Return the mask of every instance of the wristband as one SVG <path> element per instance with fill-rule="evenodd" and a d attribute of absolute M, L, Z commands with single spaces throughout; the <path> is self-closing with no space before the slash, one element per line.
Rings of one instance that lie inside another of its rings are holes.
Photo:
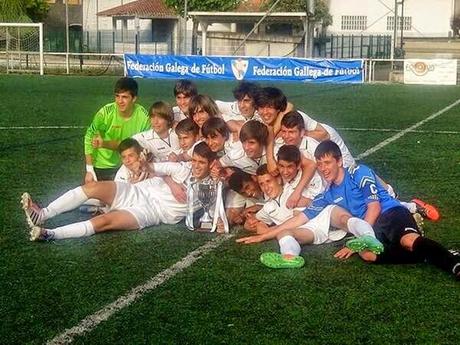
<path fill-rule="evenodd" d="M 95 173 L 93 165 L 89 164 L 86 164 L 86 172 L 91 174 L 93 177 L 95 181 L 97 181 L 97 177 Z"/>

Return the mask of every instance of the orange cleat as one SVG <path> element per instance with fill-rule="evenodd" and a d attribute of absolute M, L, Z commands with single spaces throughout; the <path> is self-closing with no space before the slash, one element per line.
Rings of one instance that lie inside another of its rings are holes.
<path fill-rule="evenodd" d="M 436 207 L 423 201 L 419 199 L 412 199 L 412 203 L 413 202 L 416 204 L 417 212 L 421 214 L 423 217 L 428 219 L 432 221 L 437 221 L 441 218 L 439 212 Z"/>

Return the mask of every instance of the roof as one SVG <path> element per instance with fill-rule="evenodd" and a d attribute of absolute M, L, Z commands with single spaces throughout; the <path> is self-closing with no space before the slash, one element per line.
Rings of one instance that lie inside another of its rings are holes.
<path fill-rule="evenodd" d="M 211 12 L 193 11 L 188 14 L 197 20 L 206 22 L 210 24 L 215 23 L 252 23 L 256 22 L 266 15 L 266 12 Z M 295 22 L 300 20 L 304 21 L 306 17 L 306 12 L 272 12 L 266 17 L 265 22 Z"/>
<path fill-rule="evenodd" d="M 170 8 L 165 4 L 163 0 L 139 0 L 137 1 L 131 2 L 123 5 L 114 7 L 97 13 L 98 16 L 117 17 L 127 17 L 150 18 L 178 18 L 178 17 L 174 10 Z"/>
<path fill-rule="evenodd" d="M 266 8 L 264 8 L 268 2 L 268 0 L 242 0 L 238 6 L 235 10 L 235 12 L 261 12 Z"/>

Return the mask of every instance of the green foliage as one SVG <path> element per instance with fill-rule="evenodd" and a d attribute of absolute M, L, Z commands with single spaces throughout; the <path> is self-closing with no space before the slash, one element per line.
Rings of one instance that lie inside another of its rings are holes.
<path fill-rule="evenodd" d="M 332 24 L 332 17 L 329 12 L 327 1 L 323 0 L 316 0 L 315 7 L 315 13 L 312 17 L 314 21 L 318 22 L 322 22 L 322 26 L 328 26 Z M 279 2 L 275 9 L 276 12 L 307 12 L 307 0 L 284 0 Z M 277 1 L 275 0 L 271 0 L 265 5 L 265 10 L 269 8 Z"/>
<path fill-rule="evenodd" d="M 31 18 L 33 22 L 39 22 L 43 21 L 46 17 L 49 9 L 49 4 L 44 0 L 23 0 L 25 4 L 25 7 L 27 15 Z"/>
<path fill-rule="evenodd" d="M 43 21 L 47 14 L 49 7 L 48 3 L 44 0 L 0 0 L 0 21 L 5 22 L 38 22 Z"/>
<path fill-rule="evenodd" d="M 233 10 L 239 4 L 240 0 L 188 0 L 188 11 L 221 11 L 223 12 Z M 165 0 L 166 5 L 175 9 L 177 13 L 183 15 L 184 11 L 185 0 Z"/>

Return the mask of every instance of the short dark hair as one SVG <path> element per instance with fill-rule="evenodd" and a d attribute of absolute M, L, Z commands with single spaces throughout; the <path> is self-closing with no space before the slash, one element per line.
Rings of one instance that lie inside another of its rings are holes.
<path fill-rule="evenodd" d="M 114 87 L 114 93 L 116 94 L 122 92 L 128 92 L 132 95 L 130 96 L 136 97 L 138 94 L 138 84 L 133 78 L 127 77 L 123 77 L 119 79 L 118 79 Z"/>
<path fill-rule="evenodd" d="M 160 101 L 153 103 L 149 110 L 149 117 L 151 118 L 157 116 L 167 121 L 169 129 L 171 127 L 174 121 L 174 114 L 172 109 L 170 105 L 167 103 L 163 101 Z"/>
<path fill-rule="evenodd" d="M 284 145 L 282 146 L 281 146 L 277 154 L 277 157 L 278 161 L 281 160 L 289 162 L 293 162 L 297 165 L 299 165 L 301 161 L 301 155 L 300 151 L 298 147 L 294 145 Z"/>
<path fill-rule="evenodd" d="M 178 80 L 175 85 L 174 88 L 174 96 L 176 96 L 179 94 L 184 94 L 185 96 L 189 96 L 191 97 L 198 94 L 197 86 L 191 81 L 189 80 L 184 79 L 182 80 Z"/>
<path fill-rule="evenodd" d="M 179 122 L 178 123 L 175 128 L 175 131 L 177 135 L 182 134 L 191 133 L 196 136 L 199 134 L 199 127 L 192 119 L 188 118 L 184 119 Z"/>
<path fill-rule="evenodd" d="M 254 120 L 250 120 L 245 123 L 242 127 L 239 134 L 239 138 L 242 143 L 250 139 L 254 139 L 264 146 L 268 145 L 268 139 L 269 133 L 266 125 L 258 121 Z"/>
<path fill-rule="evenodd" d="M 325 140 L 320 143 L 317 147 L 314 154 L 315 158 L 318 159 L 324 158 L 326 156 L 331 156 L 338 160 L 342 157 L 342 153 L 339 146 L 334 142 L 330 140 Z"/>
<path fill-rule="evenodd" d="M 228 140 L 230 136 L 230 130 L 227 124 L 222 118 L 218 117 L 212 117 L 205 121 L 201 128 L 202 136 L 205 138 L 210 137 L 208 136 L 213 137 L 218 133 Z"/>
<path fill-rule="evenodd" d="M 263 164 L 259 166 L 256 171 L 256 175 L 258 176 L 262 176 L 268 174 L 269 174 L 268 168 L 267 164 Z"/>
<path fill-rule="evenodd" d="M 130 148 L 134 148 L 137 153 L 139 154 L 142 152 L 143 148 L 136 139 L 132 138 L 127 138 L 123 140 L 122 140 L 118 146 L 118 151 L 120 154 L 124 151 Z"/>
<path fill-rule="evenodd" d="M 294 110 L 289 112 L 284 115 L 281 121 L 281 125 L 289 129 L 297 127 L 298 131 L 305 130 L 305 122 L 301 114 Z"/>
<path fill-rule="evenodd" d="M 254 100 L 255 100 L 256 97 L 260 89 L 259 85 L 255 84 L 255 83 L 243 81 L 233 90 L 233 95 L 236 100 L 241 101 L 246 95 Z"/>
<path fill-rule="evenodd" d="M 200 142 L 194 147 L 193 152 L 193 154 L 197 154 L 201 157 L 205 158 L 210 162 L 214 161 L 217 157 L 217 153 L 212 151 L 209 147 L 205 142 Z"/>
<path fill-rule="evenodd" d="M 265 87 L 260 89 L 256 96 L 255 101 L 256 107 L 272 106 L 279 111 L 284 111 L 287 106 L 287 99 L 283 92 L 279 89 L 274 87 Z"/>
<path fill-rule="evenodd" d="M 229 188 L 238 193 L 242 193 L 241 192 L 243 188 L 243 183 L 246 182 L 253 182 L 252 175 L 242 170 L 235 170 L 235 171 L 230 177 L 228 181 L 228 184 Z"/>

